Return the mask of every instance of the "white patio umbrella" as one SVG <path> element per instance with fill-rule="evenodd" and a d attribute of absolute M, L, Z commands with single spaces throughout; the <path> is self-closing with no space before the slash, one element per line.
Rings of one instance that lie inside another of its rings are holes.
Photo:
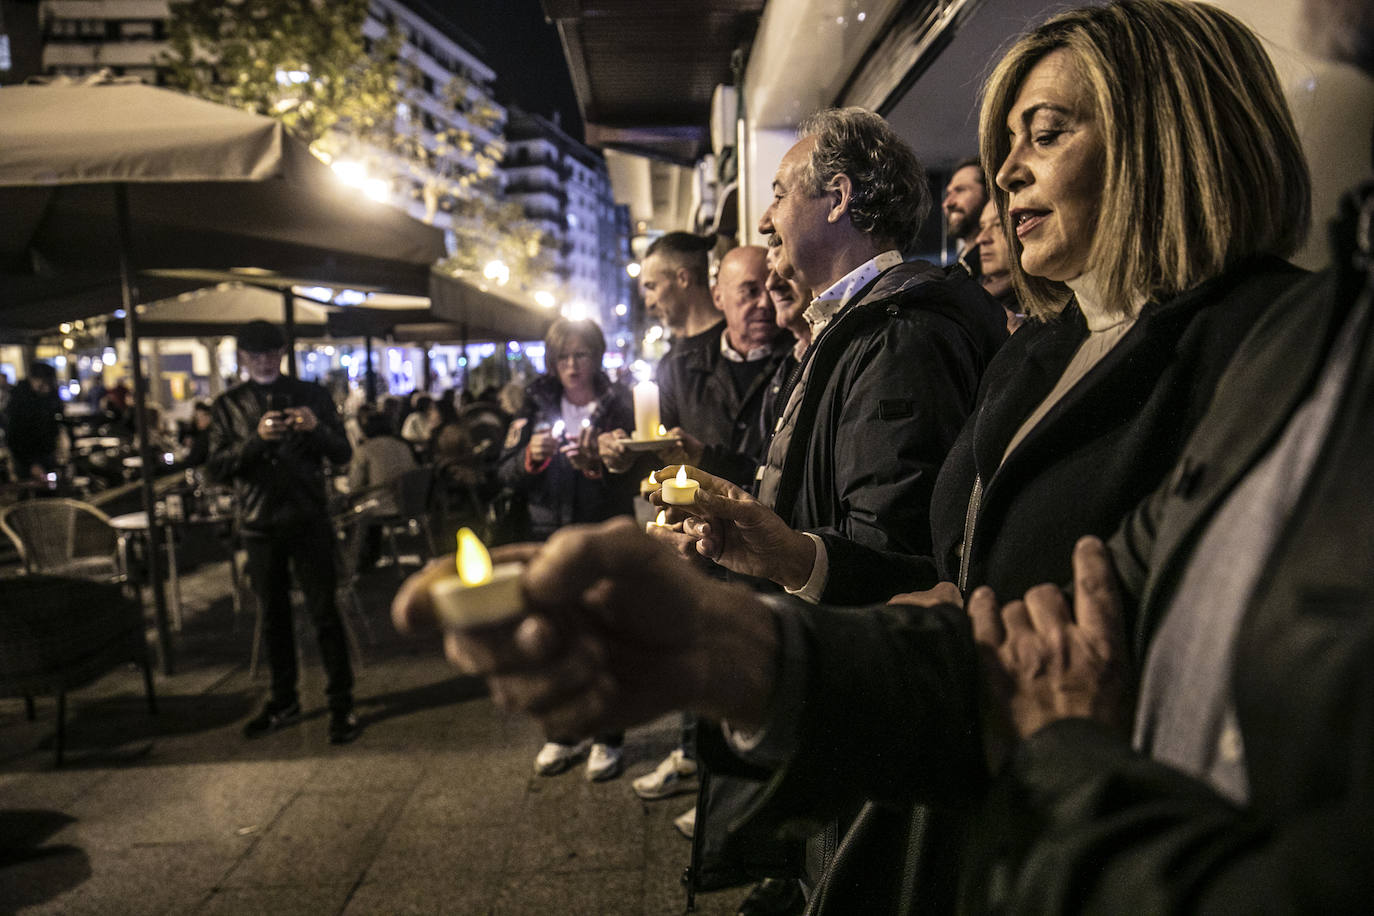
<path fill-rule="evenodd" d="M 0 311 L 42 303 L 80 303 L 118 290 L 132 352 L 138 353 L 136 272 L 156 269 L 205 268 L 266 283 L 348 287 L 416 294 L 428 292 L 430 264 L 445 253 L 441 232 L 342 186 L 303 144 L 290 138 L 278 122 L 167 90 L 132 84 L 6 87 L 0 90 L 0 286 Z M 155 611 L 164 670 L 173 670 L 166 604 L 154 556 Z M 144 384 L 138 359 L 133 360 L 144 467 L 152 467 L 143 413 Z M 152 480 L 144 475 L 144 506 L 154 527 Z M 74 316 L 54 312 L 49 317 L 53 325 Z"/>

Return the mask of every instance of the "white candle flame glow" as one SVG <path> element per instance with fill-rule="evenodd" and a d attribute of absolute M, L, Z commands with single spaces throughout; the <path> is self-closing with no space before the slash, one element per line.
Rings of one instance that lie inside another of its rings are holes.
<path fill-rule="evenodd" d="M 660 510 L 655 521 L 655 525 L 660 526 L 667 526 L 666 515 L 666 510 Z"/>
<path fill-rule="evenodd" d="M 665 426 L 659 423 L 657 430 L 658 438 L 663 438 L 667 436 L 667 430 Z"/>
<path fill-rule="evenodd" d="M 656 477 L 656 471 L 651 471 L 648 479 L 651 484 L 655 484 L 659 482 Z"/>
<path fill-rule="evenodd" d="M 555 421 L 551 430 L 551 436 L 556 439 L 562 438 L 565 430 L 565 425 L 564 420 L 560 419 Z"/>
<path fill-rule="evenodd" d="M 682 464 L 675 478 L 675 483 L 680 487 L 685 487 L 688 480 L 686 473 L 686 466 Z"/>
<path fill-rule="evenodd" d="M 458 575 L 465 586 L 474 586 L 484 584 L 491 580 L 493 569 L 489 553 L 481 541 L 470 528 L 464 527 L 457 532 L 457 550 L 456 563 Z"/>

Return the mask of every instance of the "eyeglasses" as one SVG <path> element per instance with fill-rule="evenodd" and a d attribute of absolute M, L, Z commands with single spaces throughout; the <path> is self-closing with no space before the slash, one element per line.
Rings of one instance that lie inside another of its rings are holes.
<path fill-rule="evenodd" d="M 586 364 L 592 362 L 596 356 L 593 353 L 585 351 L 579 351 L 577 352 L 565 353 L 558 355 L 555 361 L 557 365 L 567 362 L 572 362 L 578 364 Z"/>

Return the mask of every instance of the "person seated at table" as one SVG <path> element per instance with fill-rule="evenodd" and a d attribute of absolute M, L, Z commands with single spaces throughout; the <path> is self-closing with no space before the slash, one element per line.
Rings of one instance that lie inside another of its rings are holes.
<path fill-rule="evenodd" d="M 181 440 L 186 453 L 181 463 L 184 467 L 195 468 L 205 464 L 208 458 L 209 440 L 209 429 L 212 416 L 210 403 L 206 401 L 199 401 L 193 406 L 191 425 L 187 433 Z"/>
<path fill-rule="evenodd" d="M 394 484 L 405 472 L 419 467 L 410 445 L 392 431 L 387 417 L 381 414 L 369 414 L 364 425 L 364 439 L 354 451 L 348 470 L 347 487 L 352 501 L 366 500 L 371 507 L 368 513 L 380 516 L 395 516 L 399 510 Z M 370 523 L 364 536 L 364 544 L 359 561 L 359 570 L 372 569 L 380 555 L 382 526 Z"/>

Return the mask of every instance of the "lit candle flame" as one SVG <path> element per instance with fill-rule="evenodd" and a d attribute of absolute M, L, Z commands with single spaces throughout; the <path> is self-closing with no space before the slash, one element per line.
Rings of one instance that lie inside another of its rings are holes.
<path fill-rule="evenodd" d="M 680 487 L 685 487 L 689 478 L 686 474 L 686 465 L 681 465 L 675 479 L 676 484 Z"/>
<path fill-rule="evenodd" d="M 659 438 L 663 438 L 667 436 L 667 432 L 666 428 L 663 424 L 659 424 L 657 430 L 657 434 Z"/>
<path fill-rule="evenodd" d="M 581 421 L 581 426 L 584 430 L 591 426 L 591 422 L 590 418 L 586 418 L 584 417 Z"/>
<path fill-rule="evenodd" d="M 660 510 L 655 521 L 655 525 L 660 526 L 667 526 L 666 515 L 666 510 Z"/>
<path fill-rule="evenodd" d="M 464 585 L 472 586 L 485 584 L 491 580 L 493 569 L 489 553 L 480 540 L 471 529 L 464 527 L 457 532 L 457 547 L 456 564 L 458 575 Z"/>
<path fill-rule="evenodd" d="M 651 471 L 648 479 L 651 484 L 657 484 L 656 471 Z"/>
<path fill-rule="evenodd" d="M 560 419 L 553 424 L 551 431 L 551 436 L 556 439 L 562 438 L 565 428 L 564 420 Z"/>

